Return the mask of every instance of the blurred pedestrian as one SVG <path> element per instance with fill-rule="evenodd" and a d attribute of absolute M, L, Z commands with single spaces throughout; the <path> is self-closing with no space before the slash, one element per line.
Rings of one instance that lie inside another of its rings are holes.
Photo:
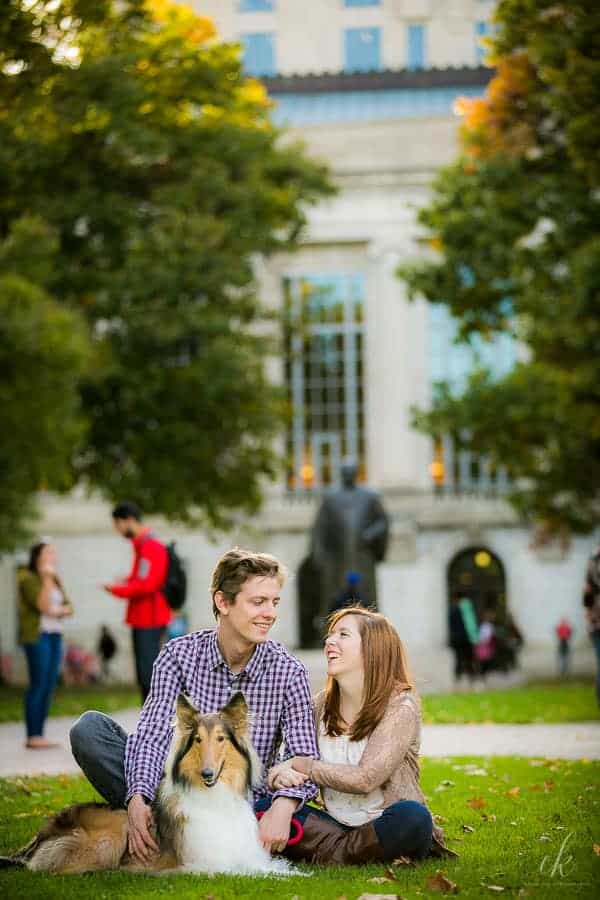
<path fill-rule="evenodd" d="M 478 661 L 481 674 L 485 678 L 488 672 L 494 668 L 497 662 L 496 658 L 497 644 L 495 622 L 495 612 L 492 608 L 484 611 L 481 624 L 479 628 L 479 638 L 478 643 L 475 649 L 475 654 Z"/>
<path fill-rule="evenodd" d="M 559 674 L 564 677 L 569 673 L 570 663 L 570 642 L 573 632 L 573 630 L 569 620 L 564 617 L 560 619 L 555 629 L 558 645 L 557 649 L 558 653 L 558 662 Z"/>
<path fill-rule="evenodd" d="M 149 692 L 153 665 L 159 653 L 164 630 L 171 620 L 172 615 L 163 591 L 168 571 L 168 555 L 166 547 L 142 524 L 140 511 L 136 504 L 129 502 L 122 502 L 115 507 L 112 514 L 115 527 L 122 536 L 132 542 L 134 554 L 133 565 L 129 576 L 120 583 L 102 585 L 105 591 L 128 601 L 126 622 L 131 628 L 137 680 L 140 688 L 143 704 Z"/>
<path fill-rule="evenodd" d="M 331 611 L 334 612 L 338 610 L 349 606 L 364 605 L 363 598 L 359 588 L 362 578 L 361 574 L 356 571 L 350 571 L 346 573 L 345 585 L 335 598 Z"/>
<path fill-rule="evenodd" d="M 459 592 L 452 596 L 449 611 L 449 642 L 454 655 L 454 675 L 456 688 L 461 685 L 462 679 L 465 674 L 471 683 L 476 675 L 474 653 L 474 647 L 478 640 L 478 631 L 476 617 L 471 600 Z"/>
<path fill-rule="evenodd" d="M 103 680 L 106 681 L 110 679 L 110 664 L 118 649 L 117 643 L 110 629 L 106 626 L 102 625 L 97 649 L 101 664 L 101 671 Z"/>
<path fill-rule="evenodd" d="M 600 545 L 592 553 L 589 559 L 587 569 L 583 595 L 583 604 L 585 608 L 589 634 L 596 654 L 596 680 L 595 684 L 597 701 L 600 707 Z"/>
<path fill-rule="evenodd" d="M 57 573 L 57 559 L 55 549 L 48 540 L 42 540 L 31 547 L 28 567 L 19 574 L 19 638 L 26 656 L 29 679 L 29 685 L 25 695 L 26 747 L 30 749 L 44 749 L 54 745 L 44 737 L 44 728 L 53 692 L 59 676 L 62 654 L 63 620 L 73 614 L 73 608 Z"/>

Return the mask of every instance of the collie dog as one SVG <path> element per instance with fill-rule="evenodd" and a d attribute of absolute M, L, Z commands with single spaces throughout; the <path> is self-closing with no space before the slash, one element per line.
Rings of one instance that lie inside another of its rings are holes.
<path fill-rule="evenodd" d="M 24 866 L 33 871 L 72 873 L 117 869 L 129 871 L 162 873 L 184 871 L 240 873 L 287 873 L 286 861 L 273 859 L 260 843 L 257 823 L 250 800 L 250 791 L 260 778 L 261 766 L 248 737 L 248 709 L 243 695 L 238 692 L 218 714 L 201 715 L 182 693 L 177 700 L 173 739 L 153 808 L 160 853 L 146 864 L 128 854 L 128 812 L 93 803 L 72 806 L 50 819 L 29 844 L 4 863 Z"/>

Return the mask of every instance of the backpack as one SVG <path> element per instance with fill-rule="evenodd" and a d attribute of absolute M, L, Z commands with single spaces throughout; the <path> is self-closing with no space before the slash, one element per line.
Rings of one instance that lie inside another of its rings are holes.
<path fill-rule="evenodd" d="M 166 547 L 168 558 L 168 562 L 166 579 L 162 591 L 170 608 L 175 611 L 180 610 L 185 604 L 187 589 L 187 577 L 182 560 L 177 553 L 175 547 L 175 543 L 171 542 Z"/>

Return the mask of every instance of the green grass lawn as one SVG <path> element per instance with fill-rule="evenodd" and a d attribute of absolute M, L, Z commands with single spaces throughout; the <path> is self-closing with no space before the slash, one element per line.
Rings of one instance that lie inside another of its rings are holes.
<path fill-rule="evenodd" d="M 423 718 L 426 723 L 499 722 L 511 723 L 588 721 L 600 719 L 592 681 L 546 682 L 478 693 L 423 695 Z M 139 706 L 139 693 L 135 687 L 124 685 L 100 685 L 84 688 L 59 688 L 54 697 L 50 714 L 54 716 L 79 714 L 87 709 L 95 709 L 110 714 L 122 709 Z M 0 722 L 19 721 L 23 716 L 23 687 L 0 686 Z"/>
<path fill-rule="evenodd" d="M 464 898 L 478 898 L 496 895 L 539 898 L 598 897 L 600 888 L 600 763 L 502 758 L 487 759 L 423 760 L 423 785 L 432 812 L 440 816 L 450 845 L 460 853 L 459 860 L 429 860 L 416 866 L 391 866 L 394 880 L 374 881 L 386 877 L 386 866 L 325 869 L 303 867 L 313 873 L 310 878 L 262 878 L 186 876 L 156 877 L 108 873 L 79 876 L 49 876 L 14 870 L 0 871 L 0 897 L 7 898 L 76 900 L 89 897 L 125 900 L 171 896 L 181 900 L 227 900 L 234 897 L 336 900 L 357 900 L 363 893 L 413 898 L 434 895 L 426 882 L 442 868 Z M 83 780 L 66 776 L 54 778 L 0 780 L 0 852 L 12 851 L 32 836 L 46 815 L 70 803 L 94 798 L 92 790 Z"/>
<path fill-rule="evenodd" d="M 473 722 L 528 723 L 553 723 L 599 720 L 600 716 L 592 681 L 570 681 L 534 683 L 500 690 L 487 691 L 479 693 L 436 694 L 422 696 L 423 715 L 425 723 L 462 723 Z"/>
<path fill-rule="evenodd" d="M 86 687 L 59 687 L 54 695 L 50 712 L 51 716 L 79 715 L 86 710 L 93 709 L 109 714 L 124 709 L 140 706 L 140 691 L 132 685 L 100 685 L 84 686 Z M 23 687 L 8 685 L 0 685 L 0 723 L 23 720 Z"/>

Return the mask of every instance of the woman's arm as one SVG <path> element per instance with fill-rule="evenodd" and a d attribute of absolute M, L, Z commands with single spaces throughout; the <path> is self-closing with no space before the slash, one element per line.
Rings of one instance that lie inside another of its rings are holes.
<path fill-rule="evenodd" d="M 51 618 L 62 618 L 66 615 L 70 615 L 70 606 L 52 607 L 50 599 L 50 595 L 53 589 L 58 587 L 53 573 L 47 572 L 40 573 L 42 586 L 37 598 L 37 605 L 39 612 Z"/>
<path fill-rule="evenodd" d="M 411 702 L 406 702 L 405 695 L 401 694 L 391 699 L 383 718 L 370 736 L 360 761 L 357 765 L 329 763 L 305 758 L 293 758 L 293 767 L 306 774 L 310 773 L 310 778 L 319 785 L 343 792 L 355 794 L 367 794 L 384 784 L 401 763 L 418 732 L 419 726 L 419 715 Z"/>

